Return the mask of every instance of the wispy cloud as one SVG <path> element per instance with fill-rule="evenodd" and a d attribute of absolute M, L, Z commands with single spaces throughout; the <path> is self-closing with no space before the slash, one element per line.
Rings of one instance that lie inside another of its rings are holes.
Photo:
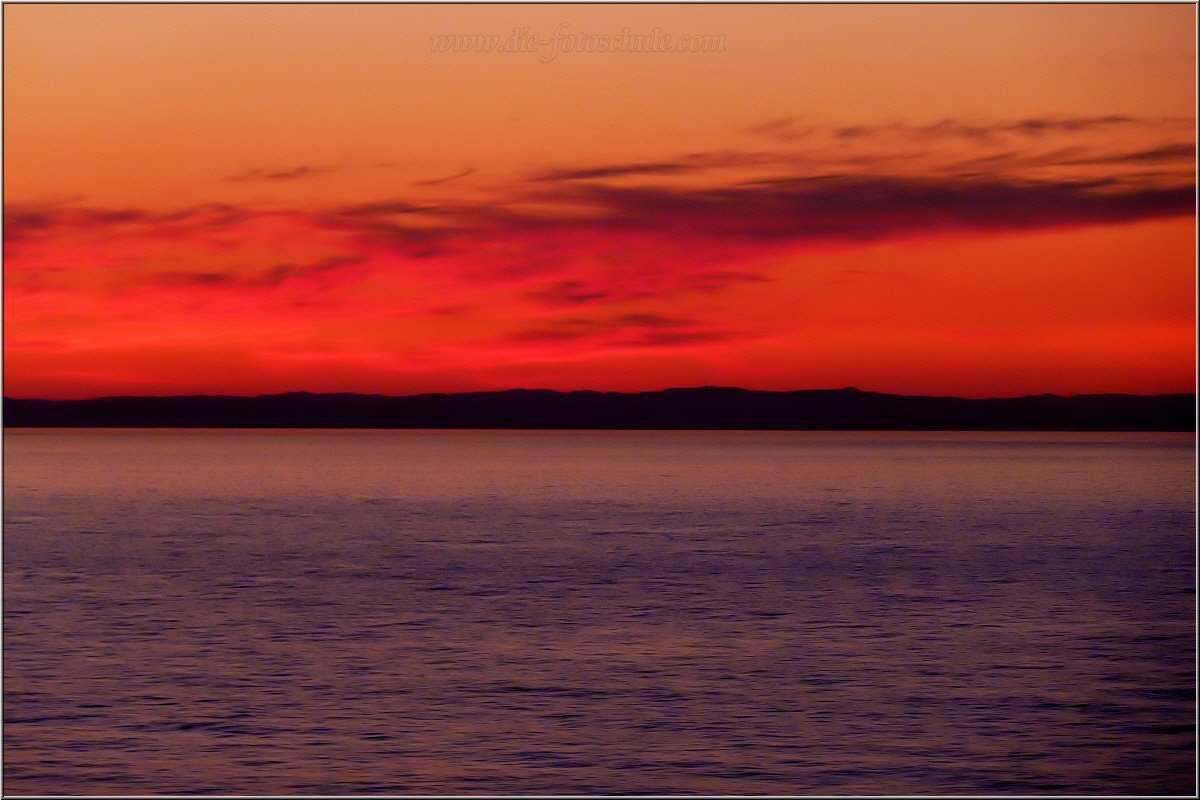
<path fill-rule="evenodd" d="M 284 182 L 319 176 L 336 171 L 338 167 L 309 165 L 299 165 L 294 167 L 271 169 L 252 169 L 231 176 L 226 179 L 232 182 Z"/>
<path fill-rule="evenodd" d="M 310 263 L 295 264 L 291 263 L 280 263 L 247 272 L 177 271 L 167 271 L 156 273 L 153 278 L 159 283 L 166 286 L 276 287 L 293 280 L 324 276 L 341 269 L 360 264 L 360 258 L 335 256 L 319 259 Z"/>
<path fill-rule="evenodd" d="M 747 334 L 736 331 L 714 328 L 706 320 L 669 317 L 651 313 L 627 313 L 622 315 L 590 318 L 570 317 L 552 320 L 515 331 L 506 338 L 510 342 L 545 347 L 576 346 L 585 341 L 592 345 L 623 348 L 671 348 L 745 339 Z"/>
<path fill-rule="evenodd" d="M 609 296 L 606 291 L 588 288 L 581 280 L 561 280 L 526 292 L 528 297 L 538 302 L 549 305 L 580 305 L 604 299 Z"/>
<path fill-rule="evenodd" d="M 1194 166 L 1196 155 L 1196 144 L 1192 142 L 1174 142 L 1143 149 L 1099 154 L 1073 159 L 1062 159 L 1060 163 L 1071 165 L 1096 165 L 1130 163 L 1163 162 L 1189 162 Z"/>
<path fill-rule="evenodd" d="M 366 217 L 384 215 L 415 214 L 446 213 L 446 209 L 424 204 L 418 204 L 403 200 L 388 200 L 340 207 L 330 213 L 331 219 L 339 216 L 350 217 Z"/>
<path fill-rule="evenodd" d="M 476 170 L 472 167 L 448 176 L 431 179 L 416 181 L 414 185 L 423 186 L 431 186 L 444 184 L 456 181 L 474 174 Z"/>
<path fill-rule="evenodd" d="M 758 123 L 748 129 L 751 133 L 785 141 L 824 137 L 845 140 L 855 140 L 885 137 L 905 137 L 920 141 L 927 141 L 942 138 L 958 138 L 974 140 L 990 140 L 1006 135 L 1034 137 L 1065 133 L 1080 133 L 1113 128 L 1153 128 L 1157 129 L 1185 127 L 1192 123 L 1181 118 L 1142 118 L 1123 115 L 1099 115 L 1095 116 L 1046 116 L 1007 120 L 977 121 L 949 118 L 921 124 L 901 122 L 836 126 L 811 122 L 799 117 L 778 117 Z"/>
<path fill-rule="evenodd" d="M 491 197 L 478 191 L 436 201 L 409 183 L 402 193 L 327 207 L 264 209 L 225 202 L 163 212 L 82 207 L 77 203 L 5 209 L 6 286 L 25 292 L 67 291 L 72 284 L 90 291 L 133 292 L 143 286 L 196 303 L 192 295 L 248 298 L 258 293 L 281 308 L 297 308 L 301 293 L 319 285 L 330 308 L 387 297 L 398 313 L 438 307 L 485 307 L 496 298 L 533 314 L 562 313 L 622 319 L 624 340 L 663 346 L 727 335 L 662 317 L 620 318 L 643 300 L 700 296 L 774 279 L 763 263 L 789 248 L 898 240 L 950 232 L 995 232 L 1119 224 L 1195 213 L 1195 145 L 1181 138 L 1105 149 L 1070 136 L 1091 129 L 1146 126 L 1130 116 L 1042 117 L 979 125 L 946 120 L 917 126 L 878 126 L 861 131 L 825 126 L 823 135 L 868 140 L 875 130 L 913 136 L 971 137 L 988 132 L 1051 144 L 1034 148 L 1007 141 L 995 148 L 959 149 L 940 166 L 907 169 L 898 151 L 870 147 L 854 151 L 727 150 L 687 153 L 674 158 L 541 169 L 493 189 Z M 617 335 L 615 328 L 592 324 L 535 326 L 520 334 L 528 341 Z M 256 180 L 296 180 L 324 168 L 306 166 L 253 173 Z M 800 122 L 776 119 L 759 127 L 779 139 Z M 440 186 L 471 174 L 468 170 L 425 183 Z"/>
<path fill-rule="evenodd" d="M 680 162 L 638 162 L 640 163 L 617 164 L 570 169 L 552 170 L 536 174 L 533 179 L 545 181 L 584 180 L 600 178 L 622 177 L 632 175 L 654 175 L 675 174 L 694 170 L 704 166 L 698 163 Z"/>
<path fill-rule="evenodd" d="M 725 151 L 691 153 L 672 160 L 591 165 L 582 167 L 546 170 L 534 173 L 531 177 L 534 181 L 548 182 L 563 181 L 576 181 L 647 176 L 678 175 L 734 167 L 786 164 L 790 159 L 784 154 L 766 152 L 725 150 Z"/>

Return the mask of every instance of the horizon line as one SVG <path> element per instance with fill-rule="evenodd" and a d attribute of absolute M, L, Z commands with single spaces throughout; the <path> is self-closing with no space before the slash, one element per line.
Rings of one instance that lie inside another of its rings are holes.
<path fill-rule="evenodd" d="M 379 392 L 290 390 L 252 394 L 204 393 L 150 394 L 115 394 L 73 398 L 3 395 L 2 400 L 66 403 L 126 399 L 229 398 L 247 400 L 296 396 L 326 397 L 349 396 L 398 399 L 428 396 L 449 396 L 524 393 L 631 395 L 659 394 L 669 392 L 726 391 L 776 395 L 807 393 L 846 393 L 869 394 L 899 397 L 977 401 L 1039 398 L 1114 397 L 1146 397 L 1197 396 L 1197 390 L 1186 391 L 1145 393 L 1110 391 L 1063 394 L 1051 392 L 973 397 L 950 394 L 910 394 L 863 389 L 853 386 L 795 389 L 751 389 L 743 387 L 707 384 L 699 386 L 671 386 L 660 389 L 633 390 L 573 389 L 560 389 L 515 387 L 504 389 L 477 389 L 457 391 L 428 391 L 403 394 L 388 394 Z"/>

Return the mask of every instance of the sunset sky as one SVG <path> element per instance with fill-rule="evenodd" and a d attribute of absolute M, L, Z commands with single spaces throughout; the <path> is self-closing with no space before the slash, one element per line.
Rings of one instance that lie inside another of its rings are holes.
<path fill-rule="evenodd" d="M 119 394 L 255 394 L 298 390 L 400 393 L 518 388 L 639 390 L 712 384 L 774 390 L 855 386 L 866 390 L 979 397 L 1049 393 L 1193 391 L 1195 376 L 1195 5 L 805 6 L 571 6 L 5 5 L 4 14 L 4 392 L 9 397 L 75 398 Z M 623 32 L 661 39 L 699 36 L 700 52 L 580 51 Z M 464 52 L 474 34 L 527 43 L 524 52 Z"/>

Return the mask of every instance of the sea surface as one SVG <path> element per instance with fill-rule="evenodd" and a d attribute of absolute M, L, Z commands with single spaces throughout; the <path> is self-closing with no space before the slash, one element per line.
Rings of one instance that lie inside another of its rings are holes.
<path fill-rule="evenodd" d="M 10 430 L 4 433 L 3 628 L 4 794 L 820 794 L 1192 793 L 1195 787 L 1195 438 L 1193 434 L 432 431 Z"/>

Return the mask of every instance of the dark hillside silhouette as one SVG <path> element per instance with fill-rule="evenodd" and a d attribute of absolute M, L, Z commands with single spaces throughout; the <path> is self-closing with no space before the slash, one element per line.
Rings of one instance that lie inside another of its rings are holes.
<path fill-rule="evenodd" d="M 1145 396 L 1113 394 L 980 399 L 891 395 L 850 389 L 776 392 L 706 387 L 636 393 L 530 390 L 403 396 L 291 393 L 250 397 L 216 396 L 120 397 L 64 401 L 4 398 L 4 427 L 404 428 L 597 429 L 898 430 L 1195 430 L 1195 394 Z"/>

